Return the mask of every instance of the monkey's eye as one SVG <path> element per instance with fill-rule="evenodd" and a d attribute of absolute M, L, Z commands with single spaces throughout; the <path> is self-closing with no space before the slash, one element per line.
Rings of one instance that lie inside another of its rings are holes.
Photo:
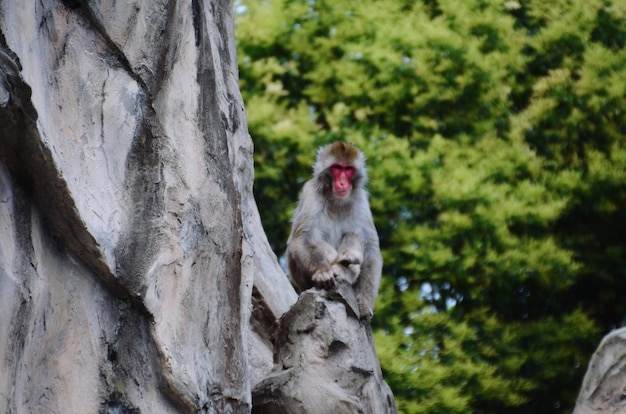
<path fill-rule="evenodd" d="M 353 171 L 355 170 L 354 166 L 353 166 L 349 164 L 334 164 L 330 166 L 330 169 L 334 172 L 338 172 L 336 173 L 343 171 L 347 172 L 349 171 Z"/>
<path fill-rule="evenodd" d="M 351 177 L 355 172 L 356 171 L 355 167 L 349 164 L 345 164 L 337 163 L 331 166 L 331 170 L 333 174 L 333 175 L 338 176 L 338 175 L 343 173 Z"/>

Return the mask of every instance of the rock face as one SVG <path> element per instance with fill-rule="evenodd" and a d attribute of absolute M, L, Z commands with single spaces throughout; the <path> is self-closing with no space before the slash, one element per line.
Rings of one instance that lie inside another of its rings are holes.
<path fill-rule="evenodd" d="M 0 2 L 0 300 L 0 412 L 250 412 L 250 383 L 270 370 L 272 349 L 258 323 L 250 323 L 253 288 L 262 309 L 256 317 L 277 318 L 297 299 L 264 236 L 252 194 L 253 171 L 252 148 L 238 86 L 230 1 L 73 1 L 27 2 L 8 0 Z"/>
<path fill-rule="evenodd" d="M 576 405 L 574 414 L 615 414 L 626 413 L 626 327 L 612 332 L 605 337 L 592 357 L 590 361 Z"/>
<path fill-rule="evenodd" d="M 394 399 L 390 389 L 384 382 L 372 340 L 370 324 L 360 320 L 356 298 L 351 287 L 344 285 L 338 289 L 328 292 L 311 288 L 301 294 L 296 304 L 280 319 L 276 333 L 275 350 L 276 369 L 253 390 L 253 414 L 304 414 L 327 413 L 341 414 L 370 413 L 383 414 L 396 412 Z"/>
<path fill-rule="evenodd" d="M 0 10 L 0 412 L 145 413 L 246 413 L 252 410 L 251 389 L 272 371 L 274 350 L 270 330 L 277 320 L 298 298 L 268 245 L 252 194 L 253 172 L 252 148 L 239 89 L 233 34 L 232 4 L 229 0 L 153 1 L 72 0 L 24 2 L 20 0 L 2 0 Z"/>

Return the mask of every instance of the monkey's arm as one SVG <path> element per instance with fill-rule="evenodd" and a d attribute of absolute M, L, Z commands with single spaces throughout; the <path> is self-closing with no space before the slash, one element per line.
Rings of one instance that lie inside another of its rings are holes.
<path fill-rule="evenodd" d="M 338 251 L 339 253 L 338 261 L 342 264 L 346 265 L 355 264 L 361 264 L 363 260 L 364 248 L 361 236 L 355 232 L 345 232 L 342 236 Z"/>
<path fill-rule="evenodd" d="M 364 248 L 361 235 L 355 232 L 345 232 L 342 236 L 338 251 L 338 256 L 335 265 L 333 266 L 336 276 L 345 280 L 350 284 L 354 284 L 357 280 L 361 272 L 361 265 L 363 261 L 364 253 Z"/>
<path fill-rule="evenodd" d="M 314 286 L 328 288 L 334 286 L 334 279 L 332 265 L 337 261 L 337 251 L 329 244 L 316 235 L 315 229 L 300 229 L 294 226 L 294 230 L 288 242 L 287 253 L 288 265 L 292 279 L 300 290 L 304 290 Z"/>
<path fill-rule="evenodd" d="M 334 247 L 325 240 L 322 233 L 322 227 L 326 228 L 326 223 L 323 223 L 323 206 L 316 188 L 315 180 L 309 180 L 304 186 L 294 217 L 292 231 L 287 244 L 287 257 L 291 278 L 300 290 L 304 290 L 314 286 L 328 288 L 334 286 L 334 279 L 332 267 L 337 258 L 337 252 Z"/>
<path fill-rule="evenodd" d="M 355 286 L 360 313 L 362 318 L 370 318 L 373 314 L 373 308 L 375 300 L 377 296 L 381 278 L 383 261 L 380 251 L 378 235 L 372 221 L 366 230 L 366 237 L 364 245 L 364 258 L 361 267 L 361 273 Z"/>

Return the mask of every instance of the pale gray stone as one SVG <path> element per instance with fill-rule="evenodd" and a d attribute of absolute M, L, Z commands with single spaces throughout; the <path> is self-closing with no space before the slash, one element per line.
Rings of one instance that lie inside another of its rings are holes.
<path fill-rule="evenodd" d="M 302 414 L 331 413 L 335 414 L 374 413 L 379 414 L 396 413 L 395 401 L 390 389 L 384 381 L 374 347 L 369 320 L 361 319 L 352 286 L 342 285 L 330 291 L 310 289 L 302 293 L 297 302 L 279 321 L 275 338 L 275 370 L 253 390 L 253 414 Z"/>
<path fill-rule="evenodd" d="M 626 328 L 621 328 L 610 333 L 603 339 L 590 361 L 575 408 L 574 414 L 626 414 Z"/>
<path fill-rule="evenodd" d="M 89 0 L 37 1 L 3 0 L 0 6 L 0 310 L 0 412 L 153 413 L 249 413 L 252 408 L 251 389 L 274 369 L 272 333 L 276 322 L 298 299 L 267 241 L 252 194 L 253 174 L 252 146 L 239 87 L 230 0 L 152 1 L 131 0 L 122 2 Z"/>

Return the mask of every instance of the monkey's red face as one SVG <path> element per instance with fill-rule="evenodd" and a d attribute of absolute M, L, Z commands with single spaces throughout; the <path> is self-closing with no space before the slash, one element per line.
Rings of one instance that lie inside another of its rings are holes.
<path fill-rule="evenodd" d="M 333 193 L 336 197 L 341 198 L 347 197 L 351 194 L 352 188 L 352 184 L 351 180 L 354 175 L 356 171 L 355 167 L 351 164 L 339 163 L 335 163 L 330 167 L 333 177 Z"/>

